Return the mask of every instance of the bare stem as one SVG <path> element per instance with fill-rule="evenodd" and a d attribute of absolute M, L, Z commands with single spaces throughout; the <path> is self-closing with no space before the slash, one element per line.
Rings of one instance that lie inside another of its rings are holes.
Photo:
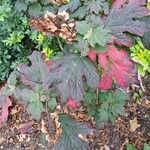
<path fill-rule="evenodd" d="M 58 37 L 56 37 L 60 48 L 61 50 L 62 52 L 63 50 L 63 48 L 61 43 Z"/>
<path fill-rule="evenodd" d="M 49 134 L 51 134 L 52 138 L 55 133 L 52 126 L 51 117 L 49 116 L 48 105 L 46 101 L 46 110 L 48 122 L 48 128 Z"/>
<path fill-rule="evenodd" d="M 142 83 L 142 81 L 139 71 L 138 72 L 138 79 L 140 83 L 141 88 L 143 92 L 147 92 L 146 91 Z"/>

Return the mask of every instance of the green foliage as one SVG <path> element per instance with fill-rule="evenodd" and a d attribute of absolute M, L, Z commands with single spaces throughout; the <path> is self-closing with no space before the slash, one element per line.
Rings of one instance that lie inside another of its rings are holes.
<path fill-rule="evenodd" d="M 145 143 L 144 146 L 144 150 L 150 150 L 150 145 Z"/>
<path fill-rule="evenodd" d="M 4 0 L 6 1 L 0 1 L 0 21 L 5 21 L 5 20 L 8 16 L 11 10 L 11 7 L 9 3 L 9 0 Z"/>
<path fill-rule="evenodd" d="M 78 103 L 84 100 L 85 105 L 89 114 L 95 119 L 97 127 L 102 127 L 107 121 L 114 121 L 117 115 L 123 115 L 123 108 L 128 97 L 126 93 L 120 89 L 114 89 L 107 91 L 99 91 L 97 88 L 105 90 L 111 87 L 114 80 L 121 88 L 133 82 L 136 74 L 133 63 L 128 59 L 127 54 L 124 50 L 118 50 L 115 45 L 121 45 L 129 47 L 133 41 L 128 34 L 133 34 L 141 36 L 147 31 L 147 26 L 141 18 L 149 14 L 149 10 L 145 7 L 144 1 L 126 1 L 115 0 L 114 2 L 108 1 L 113 4 L 111 9 L 107 0 L 77 0 L 63 1 L 59 0 L 55 1 L 33 0 L 24 0 L 6 1 L 2 0 L 0 8 L 0 59 L 0 80 L 6 79 L 13 68 L 17 70 L 12 72 L 5 86 L 0 91 L 0 106 L 6 103 L 10 96 L 16 100 L 20 101 L 25 104 L 28 112 L 35 119 L 39 120 L 43 111 L 47 111 L 54 112 L 57 106 L 58 102 L 62 105 L 66 104 L 70 101 L 70 107 L 78 107 Z M 84 137 L 92 131 L 86 124 L 76 122 L 63 114 L 59 114 L 59 120 L 62 131 L 59 142 L 54 147 L 55 150 L 66 150 L 75 149 L 88 150 L 88 144 L 80 137 Z M 132 59 L 141 65 L 144 69 L 149 72 L 149 64 L 147 65 L 149 57 L 149 53 L 140 42 L 131 49 L 134 54 Z M 33 26 L 44 33 L 37 32 L 30 29 L 31 21 Z M 93 89 L 85 93 L 85 85 Z M 41 19 L 39 19 L 47 10 L 50 12 Z M 71 20 L 66 12 L 59 13 L 64 10 L 70 13 Z M 88 55 L 91 59 L 90 61 L 87 56 Z M 17 64 L 25 63 L 19 66 Z M 100 74 L 103 78 L 100 80 Z M 123 71 L 120 74 L 119 70 Z M 44 52 L 37 52 L 40 50 Z M 131 145 L 129 149 L 133 148 Z M 89 48 L 91 53 L 89 54 Z M 62 50 L 62 52 L 57 51 Z M 132 76 L 132 81 L 130 81 Z"/>
<path fill-rule="evenodd" d="M 87 52 L 90 46 L 94 48 L 97 46 L 100 47 L 106 47 L 106 43 L 107 45 L 108 41 L 112 41 L 111 40 L 112 35 L 111 35 L 109 30 L 104 28 L 104 26 L 100 25 L 102 26 L 96 26 L 89 23 L 85 21 L 80 21 L 76 23 L 76 30 L 82 37 L 83 38 L 79 37 L 78 38 L 79 45 L 83 45 L 81 46 L 85 49 L 83 49 L 80 47 L 79 47 L 82 54 L 85 50 Z M 87 49 L 84 48 L 87 47 Z M 83 43 L 81 44 L 79 43 Z M 100 48 L 99 50 L 101 50 Z M 84 43 L 84 46 L 83 44 Z"/>
<path fill-rule="evenodd" d="M 51 2 L 47 0 L 39 0 L 41 1 L 35 0 L 17 0 L 15 3 L 15 9 L 19 12 L 21 12 L 27 15 L 28 16 L 36 18 L 41 16 L 45 11 L 50 10 L 56 12 L 56 10 L 54 6 L 52 8 Z"/>
<path fill-rule="evenodd" d="M 131 144 L 127 144 L 127 146 L 126 150 L 136 150 L 135 146 Z"/>
<path fill-rule="evenodd" d="M 123 108 L 128 97 L 126 93 L 120 90 L 113 91 L 110 90 L 106 92 L 99 92 L 98 97 L 95 92 L 96 91 L 90 92 L 88 92 L 85 94 L 84 101 L 87 107 L 88 113 L 95 118 L 96 123 L 97 127 L 101 127 L 102 126 L 108 121 L 114 121 L 116 116 L 119 115 L 124 115 Z"/>
<path fill-rule="evenodd" d="M 52 97 L 48 102 L 48 106 L 51 111 L 54 111 L 57 105 L 57 101 L 55 97 Z"/>
<path fill-rule="evenodd" d="M 145 76 L 146 73 L 150 73 L 150 50 L 146 49 L 140 40 L 141 39 L 138 39 L 135 45 L 130 48 L 131 52 L 131 56 L 132 60 L 136 62 L 138 64 L 138 68 L 139 72 L 142 76 Z"/>
<path fill-rule="evenodd" d="M 7 79 L 11 71 L 19 65 L 19 64 L 24 63 L 28 63 L 27 58 L 27 57 L 34 49 L 39 50 L 43 50 L 43 51 L 46 55 L 47 59 L 51 58 L 54 54 L 53 49 L 55 49 L 55 51 L 59 51 L 59 49 L 55 41 L 49 36 L 50 37 L 45 36 L 41 33 L 34 31 L 31 30 L 28 24 L 28 20 L 26 16 L 26 15 L 21 12 L 16 12 L 13 5 L 10 1 L 6 1 L 4 0 L 0 2 L 0 8 L 1 6 L 0 13 L 0 27 L 1 25 L 0 32 L 0 81 L 5 80 Z M 18 7 L 20 8 L 20 5 L 23 6 L 22 4 L 23 0 Z"/>
<path fill-rule="evenodd" d="M 137 150 L 135 146 L 132 144 L 127 144 L 126 146 L 126 150 Z M 150 150 L 150 145 L 145 143 L 144 146 L 143 150 Z"/>
<path fill-rule="evenodd" d="M 41 100 L 41 96 L 43 93 L 43 91 L 41 91 L 41 87 L 39 87 L 38 85 L 32 90 L 28 89 L 30 88 L 25 87 L 21 88 L 21 87 L 16 88 L 14 94 L 16 98 L 23 101 L 27 106 L 27 108 L 26 108 L 28 113 L 31 114 L 34 119 L 40 119 L 42 111 L 44 110 L 43 107 L 44 109 L 42 102 L 39 100 Z"/>
<path fill-rule="evenodd" d="M 6 85 L 4 86 L 3 90 L 0 91 L 0 95 L 1 105 L 3 105 L 8 97 L 11 96 L 16 100 L 18 100 L 25 104 L 27 109 L 27 112 L 32 115 L 33 118 L 39 120 L 41 116 L 41 114 L 44 110 L 45 106 L 49 106 L 49 107 L 52 112 L 56 108 L 57 104 L 56 100 L 57 94 L 52 88 L 46 89 L 43 87 L 42 82 L 45 76 L 48 71 L 48 67 L 44 60 L 42 56 L 43 56 L 42 53 L 38 52 L 34 52 L 29 58 L 32 64 L 31 66 L 25 65 L 20 66 L 19 71 L 17 70 L 11 73 Z"/>

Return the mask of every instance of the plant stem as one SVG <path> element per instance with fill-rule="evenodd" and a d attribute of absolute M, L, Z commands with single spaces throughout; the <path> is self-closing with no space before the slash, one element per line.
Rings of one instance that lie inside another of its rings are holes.
<path fill-rule="evenodd" d="M 147 92 L 146 91 L 142 83 L 142 79 L 141 78 L 139 70 L 138 73 L 138 78 L 140 85 L 141 88 L 143 92 Z"/>
<path fill-rule="evenodd" d="M 61 50 L 62 52 L 63 50 L 63 48 L 61 43 L 58 37 L 56 37 L 60 48 Z"/>
<path fill-rule="evenodd" d="M 49 116 L 48 105 L 46 101 L 46 110 L 48 122 L 48 126 L 49 134 L 51 134 L 52 138 L 53 137 L 55 133 L 52 126 L 51 117 Z"/>

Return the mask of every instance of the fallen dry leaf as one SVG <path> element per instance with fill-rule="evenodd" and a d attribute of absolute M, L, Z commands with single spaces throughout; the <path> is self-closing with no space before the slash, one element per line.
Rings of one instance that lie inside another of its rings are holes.
<path fill-rule="evenodd" d="M 130 131 L 133 132 L 139 127 L 142 125 L 138 124 L 137 118 L 132 119 L 134 120 L 130 120 Z"/>

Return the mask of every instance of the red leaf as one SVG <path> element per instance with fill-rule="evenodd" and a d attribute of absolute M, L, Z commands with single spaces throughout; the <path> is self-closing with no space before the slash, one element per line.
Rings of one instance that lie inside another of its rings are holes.
<path fill-rule="evenodd" d="M 72 109 L 77 109 L 78 107 L 78 105 L 75 100 L 71 99 L 69 99 L 67 103 L 67 106 L 71 108 Z"/>
<path fill-rule="evenodd" d="M 96 52 L 92 49 L 91 48 L 88 52 L 88 56 L 92 61 L 96 61 Z"/>
<path fill-rule="evenodd" d="M 125 6 L 125 2 L 126 4 L 128 0 L 114 0 L 112 8 L 118 9 L 122 7 L 124 4 Z"/>
<path fill-rule="evenodd" d="M 12 103 L 10 99 L 8 97 L 2 107 L 2 111 L 0 117 L 0 128 L 3 124 L 4 123 L 8 120 L 7 119 L 9 114 L 8 109 L 8 107 L 12 106 Z"/>
<path fill-rule="evenodd" d="M 118 50 L 115 46 L 111 45 L 109 45 L 108 48 L 108 52 L 102 53 L 102 52 L 98 54 L 99 62 L 102 68 L 102 77 L 99 83 L 99 88 L 103 90 L 107 90 L 107 89 L 111 88 L 113 80 L 114 80 L 115 83 L 121 87 L 123 87 L 127 86 L 132 83 L 134 83 L 137 81 L 136 78 L 136 71 L 134 63 L 130 60 L 126 51 L 122 50 Z"/>
<path fill-rule="evenodd" d="M 47 64 L 49 70 L 54 62 L 53 60 L 49 60 L 48 59 Z"/>

